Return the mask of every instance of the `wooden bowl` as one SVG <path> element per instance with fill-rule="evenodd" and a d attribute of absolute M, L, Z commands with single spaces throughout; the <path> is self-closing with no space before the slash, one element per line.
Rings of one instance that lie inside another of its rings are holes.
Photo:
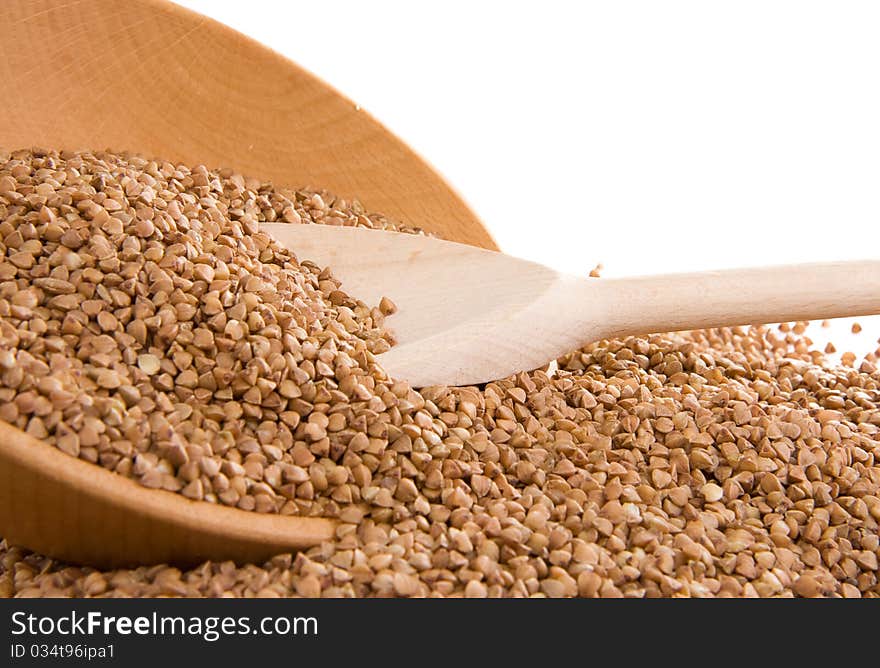
<path fill-rule="evenodd" d="M 494 242 L 471 210 L 431 167 L 354 103 L 273 51 L 210 19 L 161 0 L 1 0 L 0 5 L 0 149 L 34 147 L 125 150 L 191 164 L 226 167 L 288 187 L 315 186 L 361 201 L 367 208 L 460 242 L 496 249 Z M 257 561 L 278 552 L 303 548 L 333 537 L 333 521 L 270 516 L 188 500 L 179 494 L 144 489 L 133 481 L 69 456 L 0 422 L 0 535 L 14 543 L 61 559 L 107 567 L 168 561 L 187 565 L 206 558 Z"/>
<path fill-rule="evenodd" d="M 370 211 L 380 212 L 455 241 L 497 250 L 488 232 L 456 193 L 432 168 L 356 104 L 279 54 L 213 20 L 162 0 L 1 0 L 0 5 L 0 147 L 9 150 L 37 145 L 51 148 L 128 150 L 148 156 L 214 167 L 232 167 L 244 174 L 291 187 L 322 187 L 342 197 L 359 199 Z"/>

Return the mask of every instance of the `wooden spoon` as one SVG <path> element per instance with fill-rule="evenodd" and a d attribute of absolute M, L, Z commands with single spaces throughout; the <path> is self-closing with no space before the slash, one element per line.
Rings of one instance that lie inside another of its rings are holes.
<path fill-rule="evenodd" d="M 399 343 L 377 358 L 391 376 L 410 381 L 414 386 L 479 384 L 543 365 L 557 357 L 595 340 L 637 334 L 737 325 L 866 315 L 880 312 L 880 261 L 834 262 L 618 279 L 590 279 L 561 273 L 541 265 L 502 254 L 429 237 L 359 228 L 271 223 L 260 227 L 299 256 L 330 267 L 348 293 L 373 305 L 384 295 L 393 300 L 400 310 L 387 321 Z"/>

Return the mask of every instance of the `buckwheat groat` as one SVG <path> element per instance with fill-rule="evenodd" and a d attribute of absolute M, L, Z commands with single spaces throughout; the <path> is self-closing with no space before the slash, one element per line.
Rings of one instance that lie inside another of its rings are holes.
<path fill-rule="evenodd" d="M 208 563 L 184 572 L 167 565 L 103 572 L 65 565 L 0 542 L 0 595 L 5 596 L 748 596 L 878 596 L 880 497 L 880 377 L 871 357 L 834 366 L 805 338 L 803 326 L 737 328 L 602 341 L 565 356 L 544 370 L 528 371 L 481 387 L 416 389 L 387 376 L 372 356 L 394 342 L 382 320 L 394 305 L 365 306 L 332 279 L 332 272 L 286 253 L 255 230 L 261 220 L 398 227 L 327 194 L 279 191 L 234 175 L 123 156 L 21 152 L 0 163 L 0 415 L 66 451 L 154 486 L 255 511 L 326 515 L 340 520 L 335 540 L 297 555 L 280 555 L 263 565 Z M 148 186 L 154 193 L 149 204 L 140 199 Z"/>
<path fill-rule="evenodd" d="M 384 376 L 371 365 L 371 353 L 388 349 L 391 339 L 381 326 L 389 306 L 372 308 L 347 296 L 328 270 L 298 260 L 258 230 L 264 220 L 372 225 L 373 221 L 341 202 L 332 209 L 318 193 L 283 193 L 235 175 L 110 154 L 60 154 L 38 151 L 15 153 L 0 164 L 0 236 L 4 248 L 0 272 L 0 417 L 66 452 L 133 478 L 148 487 L 177 491 L 189 497 L 265 512 L 324 513 L 313 499 L 349 498 L 347 477 L 323 475 L 318 459 L 335 460 L 348 445 L 382 429 L 376 409 L 368 406 Z"/>

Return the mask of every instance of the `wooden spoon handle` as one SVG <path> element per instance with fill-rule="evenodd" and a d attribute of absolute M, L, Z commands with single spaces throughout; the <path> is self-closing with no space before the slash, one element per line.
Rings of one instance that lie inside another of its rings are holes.
<path fill-rule="evenodd" d="M 880 261 L 868 260 L 808 264 L 604 280 L 599 291 L 606 309 L 605 337 L 728 326 L 855 316 L 880 313 Z M 596 299 L 593 293 L 586 299 Z"/>

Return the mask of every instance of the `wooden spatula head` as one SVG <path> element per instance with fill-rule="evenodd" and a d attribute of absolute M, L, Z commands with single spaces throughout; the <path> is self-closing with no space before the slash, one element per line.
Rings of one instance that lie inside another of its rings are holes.
<path fill-rule="evenodd" d="M 555 271 L 547 267 L 500 253 L 424 236 L 359 228 L 271 223 L 260 227 L 299 257 L 329 267 L 347 293 L 373 306 L 384 296 L 393 300 L 399 310 L 386 321 L 398 344 L 377 358 L 391 377 L 405 379 L 417 387 L 439 384 L 468 385 L 500 378 L 520 370 L 539 367 L 584 339 L 589 322 L 572 312 L 559 313 L 566 305 L 560 301 L 568 292 L 588 290 L 587 281 Z"/>

